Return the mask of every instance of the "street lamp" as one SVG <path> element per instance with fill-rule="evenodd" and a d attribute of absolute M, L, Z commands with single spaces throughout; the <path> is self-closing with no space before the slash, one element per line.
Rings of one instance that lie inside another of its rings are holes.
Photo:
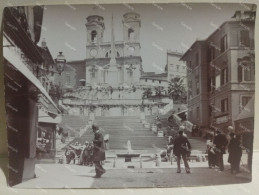
<path fill-rule="evenodd" d="M 59 52 L 59 53 L 56 59 L 55 60 L 57 66 L 57 70 L 61 76 L 61 73 L 64 69 L 66 61 L 66 60 L 63 54 L 62 53 L 64 52 Z"/>

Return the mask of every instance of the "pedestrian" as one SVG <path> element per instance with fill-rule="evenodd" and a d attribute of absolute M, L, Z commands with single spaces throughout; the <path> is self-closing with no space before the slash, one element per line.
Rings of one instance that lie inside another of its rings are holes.
<path fill-rule="evenodd" d="M 214 145 L 212 140 L 214 139 L 211 137 L 207 140 L 207 146 L 208 162 L 209 168 L 214 168 L 217 163 L 216 162 L 216 156 L 214 150 Z"/>
<path fill-rule="evenodd" d="M 102 174 L 104 174 L 106 172 L 104 168 L 102 166 L 102 161 L 106 160 L 105 159 L 105 155 L 104 142 L 103 136 L 99 130 L 99 127 L 95 125 L 92 125 L 92 129 L 94 133 L 94 138 L 93 142 L 94 146 L 93 153 L 93 161 L 95 165 L 96 176 L 95 174 L 94 178 L 100 178 Z"/>
<path fill-rule="evenodd" d="M 240 169 L 239 169 L 242 153 L 242 149 L 240 145 L 240 142 L 238 137 L 237 136 L 236 138 L 234 133 L 230 133 L 230 138 L 231 138 L 228 146 L 228 150 L 229 154 L 228 161 L 231 165 L 231 173 L 239 173 L 240 171 Z"/>
<path fill-rule="evenodd" d="M 219 168 L 219 172 L 224 171 L 223 156 L 224 153 L 225 155 L 225 150 L 228 143 L 228 141 L 225 135 L 222 134 L 220 130 L 217 130 L 216 133 L 216 137 L 215 135 L 214 142 L 215 148 L 214 150 L 216 154 L 217 164 Z"/>
<path fill-rule="evenodd" d="M 174 142 L 173 152 L 174 154 L 177 158 L 177 173 L 181 173 L 180 162 L 181 158 L 183 159 L 185 167 L 186 173 L 190 173 L 190 168 L 187 161 L 187 156 L 190 155 L 191 147 L 191 146 L 188 140 L 184 135 L 183 137 L 183 131 L 181 130 L 177 133 L 179 134 L 176 138 Z"/>

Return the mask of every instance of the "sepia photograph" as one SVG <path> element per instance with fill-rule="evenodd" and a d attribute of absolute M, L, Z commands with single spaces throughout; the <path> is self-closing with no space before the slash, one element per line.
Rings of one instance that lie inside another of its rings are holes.
<path fill-rule="evenodd" d="M 2 24 L 4 89 L 8 151 L 8 186 L 15 188 L 58 188 L 124 189 L 129 188 L 165 188 L 220 185 L 248 183 L 252 181 L 252 170 L 254 126 L 255 78 L 255 31 L 256 5 L 241 3 L 199 3 L 101 4 L 75 5 L 67 3 L 60 5 L 8 6 L 4 8 Z"/>

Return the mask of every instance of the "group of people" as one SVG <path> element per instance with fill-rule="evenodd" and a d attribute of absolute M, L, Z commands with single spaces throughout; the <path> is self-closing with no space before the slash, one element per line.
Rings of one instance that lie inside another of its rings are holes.
<path fill-rule="evenodd" d="M 72 160 L 76 161 L 75 160 L 77 157 L 79 160 L 78 164 L 81 165 L 92 166 L 93 164 L 92 157 L 93 159 L 93 147 L 94 149 L 93 143 L 86 141 L 84 145 L 82 145 L 77 142 L 73 143 L 75 144 L 70 144 L 67 148 L 65 154 L 68 165 Z"/>
<path fill-rule="evenodd" d="M 230 138 L 229 142 L 227 138 L 220 130 L 217 130 L 215 136 L 210 138 L 207 142 L 208 163 L 210 168 L 216 167 L 220 168 L 217 170 L 220 172 L 224 171 L 223 153 L 225 155 L 227 148 L 229 154 L 228 159 L 229 164 L 230 162 L 231 168 L 231 173 L 240 173 L 240 164 L 242 153 L 242 148 L 240 140 L 240 137 L 232 133 L 229 134 Z M 177 136 L 173 137 L 169 140 L 168 150 L 172 150 L 173 154 L 177 157 L 177 173 L 181 173 L 180 161 L 183 160 L 185 168 L 186 173 L 191 173 L 187 158 L 190 156 L 191 150 L 191 145 L 188 140 L 186 135 L 184 134 L 183 130 L 180 129 Z M 228 130 L 234 130 L 232 128 Z"/>
<path fill-rule="evenodd" d="M 78 157 L 79 161 L 79 164 L 82 165 L 82 164 L 92 166 L 94 163 L 95 167 L 95 170 L 96 174 L 93 178 L 99 178 L 106 172 L 104 168 L 102 167 L 102 163 L 105 159 L 105 149 L 107 149 L 107 145 L 106 147 L 104 146 L 108 144 L 109 138 L 108 134 L 104 138 L 97 125 L 92 125 L 92 130 L 94 134 L 94 138 L 92 142 L 91 143 L 87 141 L 86 141 L 84 146 L 81 145 L 77 142 L 74 144 L 69 145 L 69 149 L 66 150 L 65 154 L 67 161 L 67 163 L 71 163 L 69 162 L 77 157 Z"/>
<path fill-rule="evenodd" d="M 227 137 L 219 130 L 217 130 L 215 135 L 214 138 L 212 137 L 207 141 L 207 145 L 208 161 L 209 168 L 213 168 L 216 166 L 218 167 L 220 172 L 224 171 L 223 154 L 225 154 L 227 148 L 229 153 L 228 162 L 230 163 L 231 167 L 231 173 L 239 173 L 240 171 L 240 164 L 242 153 L 242 147 L 240 141 L 240 137 L 234 134 L 235 133 L 230 133 L 230 141 L 228 141 Z"/>

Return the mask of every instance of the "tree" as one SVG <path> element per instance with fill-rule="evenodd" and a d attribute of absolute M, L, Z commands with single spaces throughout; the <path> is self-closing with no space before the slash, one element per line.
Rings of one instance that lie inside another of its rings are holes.
<path fill-rule="evenodd" d="M 162 88 L 164 87 L 158 86 L 156 87 L 155 88 L 155 95 L 160 98 L 162 95 L 162 94 L 165 90 Z"/>
<path fill-rule="evenodd" d="M 152 94 L 152 92 L 150 88 L 146 88 L 148 89 L 145 89 L 142 95 L 142 99 L 147 98 L 149 98 Z"/>
<path fill-rule="evenodd" d="M 171 98 L 176 101 L 180 101 L 186 103 L 187 92 L 185 88 L 183 83 L 183 79 L 180 78 L 180 77 L 176 77 L 174 78 L 169 82 L 168 93 L 170 97 Z"/>

